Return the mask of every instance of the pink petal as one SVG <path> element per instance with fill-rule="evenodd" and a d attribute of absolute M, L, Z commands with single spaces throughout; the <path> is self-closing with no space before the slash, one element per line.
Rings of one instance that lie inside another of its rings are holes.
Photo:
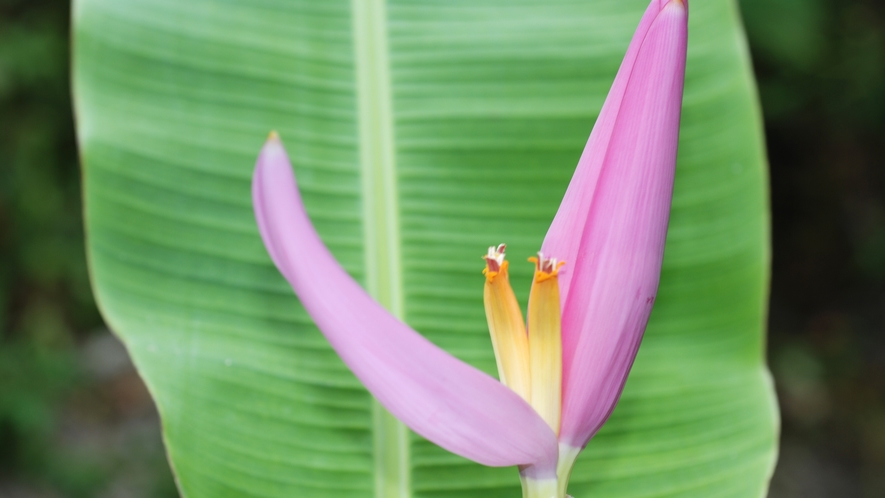
<path fill-rule="evenodd" d="M 486 465 L 501 466 L 534 464 L 545 473 L 555 472 L 557 445 L 554 433 L 526 402 L 498 381 L 450 355 L 398 320 L 374 300 L 340 266 L 322 242 L 306 214 L 286 152 L 278 138 L 272 136 L 260 152 L 253 180 L 253 202 L 260 233 L 275 264 L 291 285 L 304 307 L 344 362 L 383 406 L 418 434 L 452 452 Z"/>
<path fill-rule="evenodd" d="M 542 245 L 541 252 L 549 256 L 566 262 L 559 275 L 561 302 L 566 302 L 574 272 L 573 264 L 578 253 L 582 234 L 589 214 L 599 176 L 601 172 L 615 122 L 618 117 L 623 97 L 638 53 L 646 34 L 663 6 L 660 0 L 653 0 L 645 12 L 633 37 L 611 88 L 589 137 L 559 209 L 554 218 Z"/>
<path fill-rule="evenodd" d="M 687 36 L 687 9 L 684 0 L 653 0 L 632 42 L 603 112 L 597 123 L 567 195 L 542 249 L 545 254 L 565 259 L 572 266 L 563 304 L 563 410 L 560 440 L 573 447 L 583 447 L 608 418 L 618 400 L 642 338 L 658 287 L 673 188 L 685 67 Z"/>

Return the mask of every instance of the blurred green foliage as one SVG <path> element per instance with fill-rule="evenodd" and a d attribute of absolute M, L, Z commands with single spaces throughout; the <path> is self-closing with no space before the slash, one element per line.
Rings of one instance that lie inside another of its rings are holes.
<path fill-rule="evenodd" d="M 72 414 L 92 413 L 106 406 L 91 391 L 97 384 L 83 368 L 78 349 L 102 325 L 89 286 L 82 231 L 80 185 L 69 88 L 69 3 L 64 0 L 4 0 L 0 2 L 0 165 L 0 495 L 25 493 L 34 488 L 47 496 L 94 497 L 105 487 L 120 464 L 101 454 L 77 445 L 64 444 Z M 168 489 L 168 470 L 160 466 L 152 479 Z M 71 408 L 79 402 L 85 409 Z"/>
<path fill-rule="evenodd" d="M 3 119 L 0 123 L 0 233 L 0 333 L 0 445 L 4 470 L 55 474 L 49 448 L 54 427 L 56 403 L 60 395 L 77 384 L 77 369 L 71 352 L 74 340 L 73 330 L 94 327 L 99 323 L 88 289 L 80 221 L 75 149 L 68 100 L 65 26 L 67 22 L 65 9 L 42 2 L 44 9 L 35 9 L 33 4 L 5 1 L 0 8 L 0 98 Z"/>
<path fill-rule="evenodd" d="M 784 415 L 784 445 L 772 492 L 772 497 L 885 497 L 885 311 L 885 54 L 885 4 L 879 0 L 741 0 L 764 106 L 771 164 L 774 246 L 770 355 Z M 95 394 L 97 382 L 87 374 L 79 358 L 81 347 L 102 324 L 89 290 L 83 242 L 79 176 L 69 96 L 68 2 L 64 0 L 0 0 L 0 435 L 0 495 L 5 481 L 27 482 L 53 496 L 97 496 L 127 459 L 150 453 L 142 447 L 86 449 L 59 445 L 70 410 L 108 410 L 109 401 Z M 146 478 L 154 496 L 173 496 L 172 484 L 159 456 L 154 455 Z"/>
<path fill-rule="evenodd" d="M 783 413 L 782 453 L 771 496 L 885 497 L 885 350 L 885 155 L 885 4 L 879 0 L 741 0 L 759 83 L 765 117 L 771 167 L 774 247 L 770 337 L 770 355 Z"/>

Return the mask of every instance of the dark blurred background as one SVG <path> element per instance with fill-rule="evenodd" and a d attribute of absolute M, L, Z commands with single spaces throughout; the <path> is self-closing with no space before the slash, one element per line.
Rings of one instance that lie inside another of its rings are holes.
<path fill-rule="evenodd" d="M 763 106 L 770 162 L 773 221 L 773 271 L 769 328 L 769 362 L 775 378 L 783 419 L 781 455 L 772 486 L 771 497 L 885 497 L 885 1 L 875 0 L 741 0 Z"/>
<path fill-rule="evenodd" d="M 771 170 L 774 244 L 769 353 L 783 416 L 781 454 L 770 494 L 771 498 L 885 497 L 885 163 L 885 3 L 880 0 L 741 0 L 763 104 Z M 69 0 L 0 0 L 0 498 L 70 497 L 171 498 L 176 494 L 160 441 L 159 424 L 152 402 L 120 345 L 103 326 L 89 288 L 83 243 L 79 173 L 69 94 Z"/>
<path fill-rule="evenodd" d="M 0 0 L 0 498 L 84 497 L 143 498 L 175 497 L 175 487 L 165 462 L 154 405 L 120 345 L 104 328 L 90 291 L 85 258 L 81 212 L 80 177 L 72 117 L 69 81 L 69 0 Z"/>

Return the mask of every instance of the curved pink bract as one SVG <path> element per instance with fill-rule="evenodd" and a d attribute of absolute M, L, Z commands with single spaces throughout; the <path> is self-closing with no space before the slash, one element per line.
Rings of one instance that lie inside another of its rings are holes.
<path fill-rule="evenodd" d="M 495 379 L 450 355 L 398 320 L 367 294 L 357 282 L 338 264 L 313 227 L 304 208 L 289 160 L 279 139 L 272 135 L 262 150 L 257 162 L 253 180 L 253 203 L 261 236 L 275 264 L 291 285 L 302 304 L 343 361 L 383 406 L 418 434 L 452 452 L 483 464 L 493 466 L 532 465 L 542 474 L 555 473 L 557 442 L 551 429 L 524 400 Z"/>

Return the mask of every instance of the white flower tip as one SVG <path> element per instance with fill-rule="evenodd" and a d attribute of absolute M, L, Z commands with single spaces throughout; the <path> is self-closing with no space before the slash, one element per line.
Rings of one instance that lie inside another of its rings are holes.
<path fill-rule="evenodd" d="M 505 258 L 505 253 L 506 245 L 502 243 L 497 246 L 490 246 L 486 255 L 482 257 L 487 261 L 487 272 L 498 272 L 503 265 Z"/>
<path fill-rule="evenodd" d="M 539 251 L 536 257 L 529 258 L 530 261 L 536 264 L 536 272 L 547 274 L 553 276 L 558 272 L 559 268 L 565 264 L 565 262 L 561 261 L 554 257 L 545 257 L 542 252 Z"/>

